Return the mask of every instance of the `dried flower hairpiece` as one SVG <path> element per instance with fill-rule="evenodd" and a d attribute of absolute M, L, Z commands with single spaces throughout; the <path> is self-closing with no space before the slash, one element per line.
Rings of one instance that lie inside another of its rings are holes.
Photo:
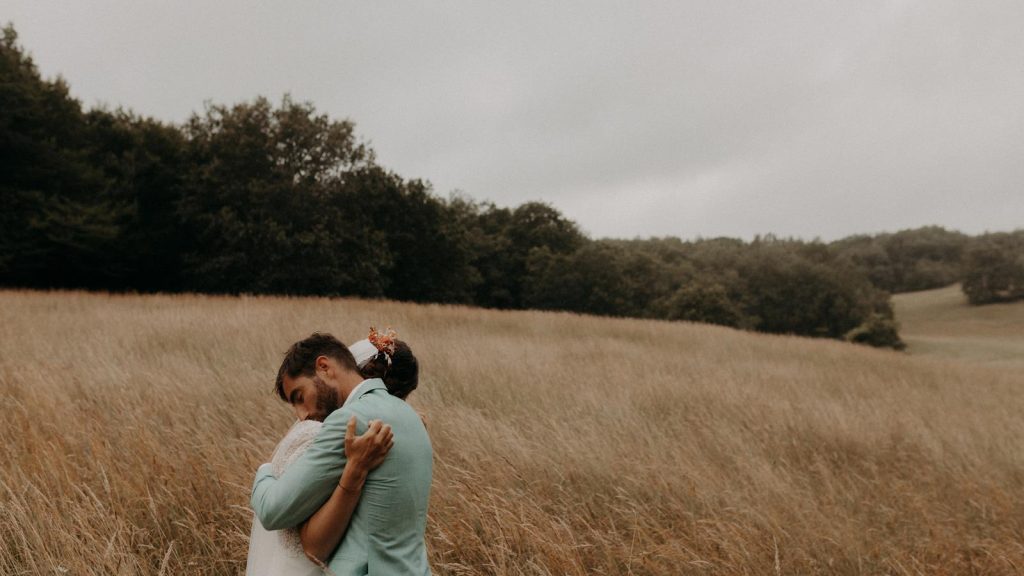
<path fill-rule="evenodd" d="M 368 338 L 369 342 L 375 346 L 379 352 L 384 352 L 388 357 L 389 364 L 390 358 L 396 352 L 396 345 L 397 335 L 396 331 L 390 328 L 383 334 L 377 331 L 375 327 L 370 327 Z"/>

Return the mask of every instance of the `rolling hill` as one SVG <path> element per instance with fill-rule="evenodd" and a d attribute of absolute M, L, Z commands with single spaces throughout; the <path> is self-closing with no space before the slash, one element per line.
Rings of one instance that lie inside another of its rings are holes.
<path fill-rule="evenodd" d="M 1024 302 L 970 306 L 957 284 L 941 289 L 894 295 L 893 300 L 897 317 L 901 325 L 901 332 L 911 354 L 950 359 L 954 359 L 1010 368 L 1024 368 Z"/>

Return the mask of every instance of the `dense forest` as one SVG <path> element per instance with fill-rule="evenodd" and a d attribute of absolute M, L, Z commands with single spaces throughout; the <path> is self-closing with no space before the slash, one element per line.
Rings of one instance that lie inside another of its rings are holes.
<path fill-rule="evenodd" d="M 888 294 L 960 283 L 972 304 L 1024 299 L 1024 231 L 969 236 L 937 227 L 824 242 L 759 236 L 750 242 L 726 238 L 685 241 L 675 238 L 620 240 L 589 238 L 575 223 L 544 202 L 505 207 L 460 196 L 440 197 L 425 180 L 407 179 L 380 166 L 349 120 L 333 120 L 307 103 L 285 98 L 278 106 L 263 98 L 232 105 L 209 105 L 182 125 L 169 124 L 122 109 L 84 109 L 62 79 L 44 79 L 8 24 L 0 44 L 0 193 L 4 208 L 0 225 L 0 284 L 10 287 L 73 288 L 119 291 L 343 295 L 516 309 L 565 310 L 592 314 L 706 322 L 766 332 L 837 338 L 879 346 L 902 348 Z"/>

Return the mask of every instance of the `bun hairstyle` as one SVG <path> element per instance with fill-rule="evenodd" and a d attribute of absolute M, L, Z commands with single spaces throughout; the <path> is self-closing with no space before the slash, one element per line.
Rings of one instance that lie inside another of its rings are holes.
<path fill-rule="evenodd" d="M 360 373 L 365 379 L 378 378 L 383 380 L 390 394 L 404 400 L 418 385 L 418 361 L 408 344 L 396 338 L 394 331 L 389 330 L 387 334 L 380 334 L 375 329 L 371 328 L 368 340 L 376 347 L 377 353 L 366 362 L 360 366 Z"/>
<path fill-rule="evenodd" d="M 418 362 L 410 347 L 404 341 L 395 340 L 394 353 L 380 352 L 363 366 L 359 371 L 364 378 L 382 378 L 390 394 L 404 400 L 418 385 Z"/>

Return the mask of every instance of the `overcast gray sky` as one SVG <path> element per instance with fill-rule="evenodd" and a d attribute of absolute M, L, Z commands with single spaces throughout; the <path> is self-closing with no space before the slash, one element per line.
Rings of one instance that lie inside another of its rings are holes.
<path fill-rule="evenodd" d="M 938 224 L 971 232 L 1024 228 L 1024 3 L 1019 0 L 780 1 L 620 2 L 343 1 L 135 0 L 84 1 L 0 0 L 0 20 L 12 21 L 45 76 L 62 74 L 84 104 L 122 105 L 165 120 L 182 121 L 208 101 L 231 103 L 264 94 L 277 102 L 286 91 L 337 118 L 349 117 L 378 153 L 379 162 L 405 176 L 428 179 L 441 196 L 455 190 L 505 206 L 538 199 L 553 204 L 595 237 L 790 235 L 831 239 L 850 234 Z"/>

